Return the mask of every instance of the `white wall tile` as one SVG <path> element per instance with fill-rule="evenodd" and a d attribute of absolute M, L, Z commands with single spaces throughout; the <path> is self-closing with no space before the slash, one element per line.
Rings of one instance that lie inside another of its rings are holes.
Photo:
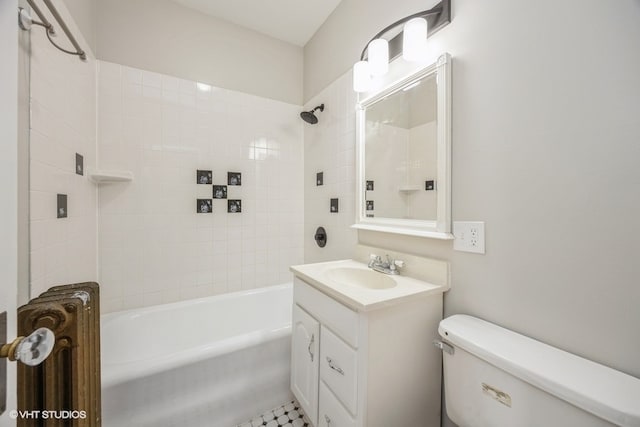
<path fill-rule="evenodd" d="M 110 300 L 104 311 L 150 305 L 276 284 L 286 277 L 289 265 L 299 262 L 299 257 L 282 249 L 303 248 L 302 232 L 294 233 L 292 229 L 303 230 L 303 127 L 298 115 L 302 107 L 212 87 L 210 91 L 200 90 L 195 82 L 112 64 L 100 62 L 98 77 L 98 155 L 101 168 L 134 170 L 135 178 L 132 183 L 101 187 L 99 194 L 100 281 Z M 242 200 L 243 213 L 227 214 L 227 200 L 214 200 L 212 214 L 196 214 L 196 198 L 212 198 L 212 186 L 195 184 L 196 169 L 213 170 L 215 184 L 227 186 L 227 172 L 242 172 L 242 187 L 228 186 L 228 197 Z M 256 144 L 264 150 L 260 161 L 255 154 Z M 280 215 L 287 219 L 280 227 Z M 277 254 L 269 261 L 267 253 Z M 45 113 L 41 120 L 44 124 L 47 118 Z"/>
<path fill-rule="evenodd" d="M 304 124 L 304 139 L 305 175 L 302 184 L 305 189 L 299 190 L 294 186 L 294 191 L 303 191 L 305 196 L 304 209 L 305 227 L 295 229 L 292 242 L 303 236 L 304 262 L 318 262 L 352 257 L 357 243 L 357 232 L 350 227 L 355 221 L 355 110 L 356 96 L 350 86 L 351 76 L 350 72 L 338 79 L 306 104 L 304 110 L 309 110 L 325 102 L 325 111 L 318 114 L 319 122 L 315 125 Z M 318 247 L 313 237 L 318 226 L 324 227 L 328 234 L 327 245 L 323 248 Z M 339 198 L 339 213 L 330 213 L 330 198 Z M 316 185 L 317 172 L 323 172 L 324 183 L 321 187 Z M 287 256 L 295 258 L 295 250 Z M 298 262 L 303 262 L 301 256 Z"/>
<path fill-rule="evenodd" d="M 34 36 L 32 57 L 31 208 L 32 292 L 34 296 L 54 284 L 97 279 L 98 264 L 105 312 L 275 284 L 288 277 L 288 265 L 299 262 L 300 256 L 290 249 L 303 247 L 303 133 L 297 106 L 213 87 L 199 89 L 197 83 L 92 59 L 84 63 L 55 51 L 43 37 Z M 211 187 L 195 185 L 195 169 L 213 169 L 215 184 L 226 184 L 226 171 L 243 172 L 243 186 L 229 188 L 229 197 L 243 199 L 243 213 L 227 214 L 225 200 L 214 201 L 214 214 L 195 214 L 195 198 L 210 198 Z M 86 178 L 74 174 L 75 152 L 84 155 L 85 171 L 95 167 L 132 170 L 136 178 L 132 183 L 103 186 L 99 190 Z M 57 192 L 69 195 L 69 218 L 59 220 L 55 218 Z"/>
<path fill-rule="evenodd" d="M 31 296 L 35 297 L 53 285 L 97 280 L 96 207 L 96 187 L 88 180 L 87 171 L 96 166 L 96 60 L 89 51 L 87 61 L 78 61 L 77 57 L 62 54 L 53 47 L 42 32 L 34 32 L 31 36 L 31 69 L 30 193 Z M 68 218 L 56 219 L 56 197 L 58 193 L 68 195 Z M 83 155 L 85 176 L 75 175 L 75 153 Z M 119 67 L 108 67 L 102 71 L 106 79 L 119 80 Z M 73 20 L 68 15 L 63 18 L 73 27 Z M 67 11 L 63 8 L 60 12 L 66 15 Z"/>

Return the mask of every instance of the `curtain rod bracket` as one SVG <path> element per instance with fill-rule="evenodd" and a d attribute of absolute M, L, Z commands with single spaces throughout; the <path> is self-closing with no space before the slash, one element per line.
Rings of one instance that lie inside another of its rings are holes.
<path fill-rule="evenodd" d="M 51 37 L 57 34 L 54 27 L 47 19 L 35 2 L 35 0 L 27 0 L 27 2 L 35 14 L 39 17 L 40 21 L 35 21 L 23 7 L 18 8 L 19 13 L 18 20 L 19 27 L 23 30 L 28 31 L 32 28 L 32 24 L 44 27 L 48 39 L 54 47 L 65 53 L 78 56 L 81 60 L 86 61 L 87 57 L 85 52 L 80 46 L 57 10 L 50 0 L 43 0 L 48 9 L 75 49 L 75 51 L 65 49 L 55 43 Z"/>

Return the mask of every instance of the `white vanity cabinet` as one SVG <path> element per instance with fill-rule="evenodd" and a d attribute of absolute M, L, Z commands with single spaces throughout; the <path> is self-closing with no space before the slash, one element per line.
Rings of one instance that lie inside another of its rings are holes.
<path fill-rule="evenodd" d="M 442 292 L 408 298 L 388 304 L 377 305 L 370 310 L 346 305 L 296 276 L 294 282 L 291 389 L 315 427 L 435 427 L 440 425 L 441 352 L 431 344 L 437 337 L 437 326 L 442 317 Z"/>

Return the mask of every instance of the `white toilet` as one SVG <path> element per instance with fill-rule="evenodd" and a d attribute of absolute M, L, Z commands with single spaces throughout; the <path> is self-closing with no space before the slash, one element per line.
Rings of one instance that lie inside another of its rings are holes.
<path fill-rule="evenodd" d="M 576 427 L 611 426 L 640 427 L 640 379 L 628 375 L 526 337 L 488 322 L 467 315 L 455 315 L 440 321 L 439 332 L 443 341 L 435 343 L 443 349 L 446 411 L 450 419 L 460 427 Z"/>

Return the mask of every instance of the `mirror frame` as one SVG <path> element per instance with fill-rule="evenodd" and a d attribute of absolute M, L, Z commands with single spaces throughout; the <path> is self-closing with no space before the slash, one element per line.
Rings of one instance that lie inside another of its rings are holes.
<path fill-rule="evenodd" d="M 352 228 L 439 239 L 454 239 L 451 230 L 451 56 L 447 53 L 443 53 L 432 64 L 416 66 L 408 63 L 401 58 L 396 59 L 390 66 L 390 74 L 378 82 L 378 88 L 360 95 L 356 106 L 356 222 Z M 366 216 L 365 205 L 366 186 L 365 171 L 365 142 L 366 112 L 367 108 L 409 85 L 431 74 L 435 74 L 437 78 L 437 115 L 438 119 L 437 134 L 437 196 L 437 218 L 433 220 L 420 220 L 378 217 L 370 218 Z"/>

